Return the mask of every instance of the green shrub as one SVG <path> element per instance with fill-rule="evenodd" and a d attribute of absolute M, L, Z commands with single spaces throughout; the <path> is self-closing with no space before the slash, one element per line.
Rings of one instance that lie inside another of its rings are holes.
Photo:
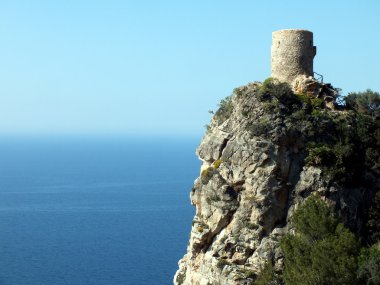
<path fill-rule="evenodd" d="M 378 192 L 377 192 L 372 202 L 372 204 L 369 210 L 368 217 L 367 225 L 368 231 L 369 239 L 372 243 L 379 242 L 380 242 L 380 191 Z"/>
<path fill-rule="evenodd" d="M 311 112 L 311 116 L 318 120 L 322 119 L 326 119 L 327 117 L 325 113 L 319 110 L 314 110 Z"/>
<path fill-rule="evenodd" d="M 278 107 L 279 103 L 278 103 L 277 99 L 272 99 L 272 100 L 267 102 L 263 102 L 263 108 L 265 112 L 278 112 Z"/>
<path fill-rule="evenodd" d="M 312 145 L 308 147 L 308 155 L 305 160 L 306 164 L 309 165 L 313 165 L 317 166 L 324 165 L 330 165 L 334 162 L 336 158 L 333 150 L 330 146 L 325 144 L 316 145 L 310 144 Z"/>
<path fill-rule="evenodd" d="M 311 165 L 320 167 L 325 178 L 329 180 L 333 180 L 339 183 L 345 184 L 357 182 L 364 168 L 357 166 L 364 162 L 360 160 L 360 153 L 358 149 L 358 145 L 353 144 L 343 135 L 340 140 L 342 141 L 346 141 L 346 143 L 338 142 L 334 144 L 332 143 L 329 144 L 325 143 L 324 144 L 310 143 L 306 149 L 308 154 L 305 160 L 306 165 Z M 341 133 L 337 132 L 335 137 L 339 137 Z M 353 164 L 354 160 L 358 162 L 357 164 Z"/>
<path fill-rule="evenodd" d="M 245 227 L 251 230 L 255 230 L 259 229 L 260 226 L 258 224 L 249 222 L 246 222 L 245 225 Z"/>
<path fill-rule="evenodd" d="M 321 109 L 325 107 L 325 101 L 323 99 L 319 98 L 312 98 L 311 101 L 311 105 L 313 109 Z"/>
<path fill-rule="evenodd" d="M 254 283 L 254 285 L 278 285 L 282 284 L 281 278 L 276 274 L 273 266 L 271 261 L 268 261 L 264 266 L 261 271 L 258 275 Z"/>
<path fill-rule="evenodd" d="M 380 242 L 373 245 L 369 248 L 365 248 L 361 250 L 361 253 L 359 258 L 359 262 L 358 277 L 362 284 L 371 285 L 380 285 Z"/>
<path fill-rule="evenodd" d="M 277 99 L 281 102 L 286 105 L 291 105 L 289 104 L 294 103 L 296 98 L 290 86 L 286 83 L 280 82 L 278 80 L 271 78 L 269 78 L 264 81 L 262 85 L 259 89 L 257 93 L 257 95 L 260 101 L 271 101 L 273 97 Z"/>
<path fill-rule="evenodd" d="M 290 285 L 319 284 L 333 285 L 348 284 L 356 284 L 357 257 L 358 253 L 358 244 L 354 235 L 340 223 L 336 219 L 331 208 L 323 201 L 319 198 L 315 197 L 310 197 L 295 211 L 292 222 L 295 230 L 295 235 L 289 234 L 284 237 L 281 242 L 281 248 L 284 254 L 285 262 L 285 266 L 283 275 L 285 284 Z"/>
<path fill-rule="evenodd" d="M 219 125 L 220 124 L 222 123 L 230 117 L 233 111 L 233 104 L 231 98 L 231 96 L 229 96 L 224 99 L 221 100 L 219 104 L 219 108 L 215 113 L 215 117 Z"/>
<path fill-rule="evenodd" d="M 303 93 L 296 93 L 295 95 L 300 102 L 302 102 L 303 108 L 306 109 L 310 110 L 323 109 L 325 106 L 325 101 L 321 98 L 316 98 Z"/>
<path fill-rule="evenodd" d="M 256 273 L 254 271 L 250 270 L 243 270 L 244 277 L 248 279 L 252 279 L 256 277 Z"/>
<path fill-rule="evenodd" d="M 346 96 L 345 100 L 346 108 L 350 109 L 362 114 L 369 115 L 373 117 L 380 117 L 380 94 L 369 89 L 365 90 L 367 91 L 355 93 L 350 93 Z"/>
<path fill-rule="evenodd" d="M 307 94 L 303 93 L 295 93 L 295 94 L 299 100 L 300 101 L 306 104 L 310 105 L 311 103 L 311 99 Z"/>
<path fill-rule="evenodd" d="M 296 111 L 291 114 L 291 117 L 297 121 L 302 121 L 300 122 L 307 120 L 307 114 L 304 109 L 300 109 Z"/>
<path fill-rule="evenodd" d="M 222 162 L 222 161 L 223 160 L 219 159 L 215 161 L 214 161 L 213 165 L 214 169 L 218 169 L 220 166 Z"/>
<path fill-rule="evenodd" d="M 250 115 L 250 110 L 246 109 L 244 109 L 242 110 L 242 114 L 244 117 L 248 117 L 249 113 Z"/>
<path fill-rule="evenodd" d="M 292 223 L 296 231 L 300 232 L 309 241 L 322 239 L 329 235 L 329 234 L 333 233 L 338 224 L 338 222 L 332 210 L 324 201 L 317 197 L 313 196 L 305 201 L 294 213 L 292 219 Z"/>
<path fill-rule="evenodd" d="M 230 265 L 231 265 L 231 263 L 225 259 L 220 259 L 217 264 L 217 267 L 221 269 L 223 269 L 225 266 Z"/>
<path fill-rule="evenodd" d="M 239 97 L 243 95 L 243 91 L 244 89 L 240 87 L 237 87 L 233 89 L 233 94 L 236 94 L 237 97 Z"/>
<path fill-rule="evenodd" d="M 270 118 L 268 117 L 263 117 L 259 119 L 259 121 L 253 123 L 247 126 L 247 128 L 252 134 L 256 136 L 267 135 L 269 134 L 270 130 L 272 130 Z"/>

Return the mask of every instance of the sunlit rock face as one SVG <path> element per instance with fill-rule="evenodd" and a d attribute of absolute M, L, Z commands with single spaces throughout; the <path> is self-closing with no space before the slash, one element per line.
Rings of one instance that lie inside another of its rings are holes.
<path fill-rule="evenodd" d="M 174 278 L 174 285 L 209 285 L 254 284 L 254 275 L 260 271 L 264 263 L 270 260 L 275 264 L 276 270 L 281 270 L 283 261 L 279 245 L 280 238 L 291 229 L 288 223 L 295 208 L 308 196 L 316 193 L 335 206 L 350 226 L 359 228 L 361 224 L 360 210 L 366 198 L 362 188 L 347 189 L 326 179 L 322 174 L 321 168 L 305 164 L 307 137 L 301 134 L 308 132 L 310 128 L 286 111 L 286 107 L 279 101 L 275 107 L 273 102 L 260 100 L 259 91 L 262 85 L 256 82 L 236 89 L 231 98 L 216 112 L 196 153 L 203 162 L 200 175 L 196 180 L 190 195 L 191 202 L 196 208 L 186 255 L 179 261 L 179 268 Z M 337 112 L 331 110 L 325 112 Z"/>

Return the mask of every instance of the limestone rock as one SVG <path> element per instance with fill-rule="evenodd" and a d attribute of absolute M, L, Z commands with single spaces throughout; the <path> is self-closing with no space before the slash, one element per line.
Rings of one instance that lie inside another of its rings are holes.
<path fill-rule="evenodd" d="M 291 87 L 295 93 L 299 93 L 304 94 L 312 98 L 320 98 L 325 101 L 326 105 L 329 109 L 335 109 L 334 105 L 333 103 L 338 95 L 338 89 L 334 88 L 330 83 L 324 83 L 320 82 L 313 77 L 304 75 L 298 75 L 294 80 Z"/>
<path fill-rule="evenodd" d="M 294 210 L 305 198 L 313 193 L 317 193 L 336 205 L 346 219 L 360 224 L 358 212 L 363 194 L 361 189 L 350 189 L 349 193 L 340 187 L 326 180 L 323 176 L 321 168 L 305 165 L 306 152 L 305 148 L 306 142 L 292 130 L 288 115 L 280 113 L 285 107 L 279 103 L 274 112 L 270 104 L 259 100 L 257 94 L 260 84 L 252 83 L 236 89 L 229 103 L 233 107 L 225 110 L 226 114 L 216 113 L 197 151 L 198 156 L 203 162 L 201 176 L 196 180 L 190 196 L 192 204 L 196 206 L 196 210 L 186 255 L 179 261 L 179 268 L 174 278 L 174 285 L 223 285 L 254 284 L 250 272 L 258 273 L 267 260 L 272 260 L 279 271 L 282 267 L 282 257 L 279 247 L 280 238 L 290 230 L 288 223 Z M 297 81 L 295 88 L 301 92 L 320 92 L 321 85 L 310 78 L 305 77 Z"/>

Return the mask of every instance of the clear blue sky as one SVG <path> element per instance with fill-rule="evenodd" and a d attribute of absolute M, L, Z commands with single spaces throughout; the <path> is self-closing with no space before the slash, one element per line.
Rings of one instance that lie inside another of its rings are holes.
<path fill-rule="evenodd" d="M 271 32 L 285 28 L 304 28 L 313 31 L 318 51 L 315 61 L 315 71 L 324 75 L 325 80 L 343 89 L 343 93 L 371 88 L 380 92 L 379 68 L 380 64 L 380 1 L 251 1 L 185 1 L 67 0 L 63 1 L 39 0 L 1 0 L 0 5 L 0 134 L 190 134 L 201 135 L 210 118 L 208 110 L 215 109 L 220 99 L 230 94 L 233 88 L 255 80 L 262 81 L 270 75 L 270 56 Z"/>

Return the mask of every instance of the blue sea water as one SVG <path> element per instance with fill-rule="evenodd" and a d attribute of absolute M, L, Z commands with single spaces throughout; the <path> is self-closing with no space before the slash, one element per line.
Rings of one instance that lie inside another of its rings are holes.
<path fill-rule="evenodd" d="M 160 285 L 171 284 L 179 259 L 185 254 L 194 209 L 189 202 L 189 193 L 193 182 L 199 172 L 200 163 L 193 152 L 199 142 L 197 138 L 83 138 L 0 139 L 0 285 L 136 285 Z"/>

